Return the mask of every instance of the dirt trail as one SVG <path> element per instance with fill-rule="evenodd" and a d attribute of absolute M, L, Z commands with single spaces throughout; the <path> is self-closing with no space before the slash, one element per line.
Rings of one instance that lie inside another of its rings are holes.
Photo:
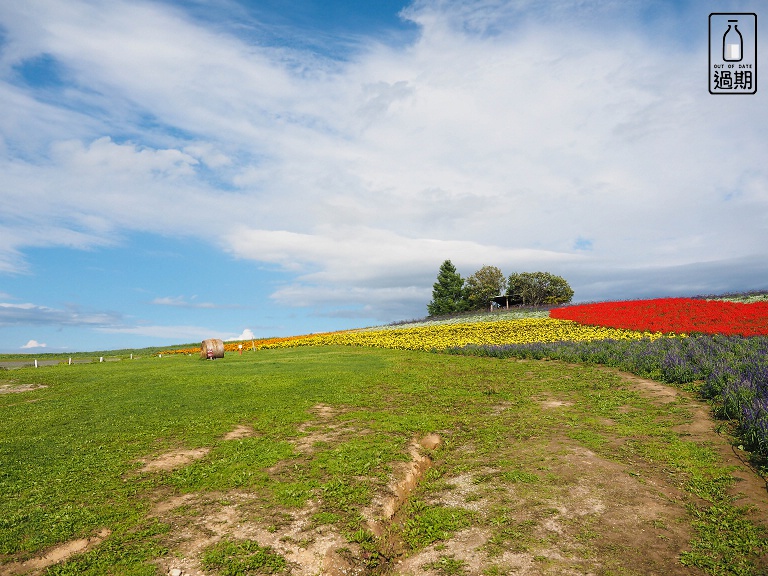
<path fill-rule="evenodd" d="M 74 555 L 85 552 L 94 548 L 108 537 L 112 532 L 107 529 L 102 529 L 98 534 L 89 538 L 74 540 L 48 550 L 43 556 L 22 562 L 7 564 L 0 567 L 0 575 L 5 576 L 14 576 L 24 574 L 39 574 L 47 568 L 65 560 Z"/>
<path fill-rule="evenodd" d="M 680 389 L 630 374 L 621 372 L 621 377 L 632 384 L 642 393 L 660 402 L 670 403 L 682 398 L 692 415 L 691 422 L 672 429 L 677 432 L 694 441 L 707 443 L 714 447 L 727 465 L 732 466 L 733 470 L 732 474 L 736 481 L 731 491 L 740 505 L 751 506 L 768 512 L 768 478 L 761 477 L 758 471 L 751 466 L 747 459 L 747 453 L 730 443 L 718 430 L 717 422 L 713 419 L 711 405 Z"/>

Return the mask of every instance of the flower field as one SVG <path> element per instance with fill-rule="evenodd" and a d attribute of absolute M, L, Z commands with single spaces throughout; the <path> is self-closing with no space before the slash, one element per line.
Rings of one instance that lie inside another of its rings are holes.
<path fill-rule="evenodd" d="M 227 342 L 224 351 L 237 352 L 241 343 L 244 350 L 254 350 L 306 346 L 345 345 L 410 350 L 441 350 L 473 344 L 484 345 L 518 344 L 535 342 L 625 340 L 646 338 L 651 339 L 659 338 L 663 334 L 584 325 L 572 321 L 547 318 L 521 318 L 523 319 L 480 322 L 444 323 L 392 329 L 342 331 L 282 338 L 273 338 L 242 342 Z M 199 348 L 174 350 L 166 353 L 199 353 Z"/>
<path fill-rule="evenodd" d="M 550 312 L 550 317 L 566 320 L 570 320 L 586 324 L 633 330 L 644 330 L 667 333 L 699 333 L 750 336 L 768 335 L 768 302 L 760 301 L 751 303 L 685 298 L 665 298 L 649 300 L 614 302 L 605 302 L 571 306 L 555 309 Z"/>
<path fill-rule="evenodd" d="M 619 340 L 660 337 L 662 335 L 594 326 L 586 326 L 574 322 L 547 318 L 523 318 L 525 319 L 477 323 L 450 323 L 391 330 L 352 331 L 311 336 L 306 340 L 308 345 L 322 345 L 326 344 L 364 346 L 411 350 L 444 350 L 451 347 L 472 344 L 489 344 L 568 341 L 591 341 L 609 338 Z"/>
<path fill-rule="evenodd" d="M 565 342 L 590 342 L 608 340 L 631 340 L 648 339 L 652 341 L 661 337 L 683 337 L 694 333 L 748 336 L 768 335 L 768 301 L 745 303 L 729 301 L 685 298 L 611 302 L 568 306 L 544 312 L 513 312 L 503 315 L 480 315 L 476 317 L 435 321 L 421 321 L 400 325 L 225 343 L 225 352 L 256 350 L 304 346 L 347 345 L 412 350 L 442 350 L 470 345 L 502 345 Z M 163 351 L 164 354 L 197 354 L 199 347 Z"/>

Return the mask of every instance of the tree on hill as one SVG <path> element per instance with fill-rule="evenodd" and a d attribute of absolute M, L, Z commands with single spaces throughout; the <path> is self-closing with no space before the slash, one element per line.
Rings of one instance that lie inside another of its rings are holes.
<path fill-rule="evenodd" d="M 511 297 L 509 303 L 535 306 L 540 305 L 554 305 L 570 302 L 574 293 L 567 281 L 563 278 L 546 272 L 535 272 L 531 273 L 512 273 L 508 279 L 507 294 Z"/>
<path fill-rule="evenodd" d="M 428 315 L 433 316 L 464 311 L 467 309 L 464 287 L 464 281 L 450 260 L 446 260 L 440 267 L 437 279 L 433 286 L 433 297 L 431 302 L 427 305 Z"/>
<path fill-rule="evenodd" d="M 466 297 L 467 298 L 469 309 L 476 310 L 488 308 L 491 299 L 504 293 L 506 286 L 506 280 L 501 270 L 494 266 L 484 266 L 466 279 L 465 287 Z"/>

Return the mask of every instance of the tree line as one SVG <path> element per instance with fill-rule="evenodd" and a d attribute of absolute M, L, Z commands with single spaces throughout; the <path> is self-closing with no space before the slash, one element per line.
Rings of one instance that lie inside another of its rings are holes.
<path fill-rule="evenodd" d="M 506 296 L 509 305 L 523 305 L 528 306 L 555 305 L 570 302 L 574 293 L 565 279 L 547 272 L 530 272 L 514 273 L 507 277 L 496 266 L 484 266 L 464 280 L 449 259 L 440 266 L 436 282 L 433 286 L 432 301 L 427 305 L 428 315 L 433 316 L 475 310 L 488 309 L 496 296 Z"/>

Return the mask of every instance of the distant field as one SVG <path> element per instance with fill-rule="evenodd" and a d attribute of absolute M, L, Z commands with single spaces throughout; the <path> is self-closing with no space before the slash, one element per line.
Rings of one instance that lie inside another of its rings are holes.
<path fill-rule="evenodd" d="M 681 390 L 597 366 L 549 361 L 499 359 L 347 346 L 324 346 L 252 351 L 210 362 L 183 355 L 1 372 L 0 423 L 0 574 L 114 575 L 207 574 L 459 574 L 764 574 L 768 502 L 763 482 L 746 463 L 746 454 L 730 446 L 727 425 L 712 420 L 710 407 Z"/>

